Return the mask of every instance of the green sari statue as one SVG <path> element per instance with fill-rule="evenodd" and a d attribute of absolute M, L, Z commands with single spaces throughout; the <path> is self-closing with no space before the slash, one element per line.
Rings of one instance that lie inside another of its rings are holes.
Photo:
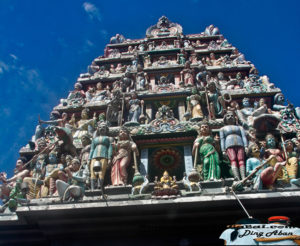
<path fill-rule="evenodd" d="M 200 163 L 204 166 L 202 168 L 203 172 L 203 176 L 204 180 L 217 180 L 221 178 L 221 173 L 219 155 L 214 146 L 214 140 L 210 133 L 209 125 L 205 123 L 201 125 L 200 132 L 200 136 L 195 140 L 193 148 L 193 152 L 196 154 L 199 154 L 200 159 Z"/>

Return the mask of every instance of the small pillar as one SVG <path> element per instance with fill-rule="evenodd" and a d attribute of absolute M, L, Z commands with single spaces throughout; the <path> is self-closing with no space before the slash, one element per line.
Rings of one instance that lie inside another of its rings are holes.
<path fill-rule="evenodd" d="M 185 113 L 185 103 L 184 101 L 180 101 L 178 104 L 178 110 L 179 120 L 181 121 L 185 121 L 184 115 Z"/>
<path fill-rule="evenodd" d="M 190 172 L 191 172 L 193 168 L 193 163 L 192 154 L 191 145 L 188 145 L 184 146 L 184 155 L 185 171 L 188 176 Z"/>
<path fill-rule="evenodd" d="M 141 160 L 140 158 L 141 162 L 139 168 L 140 174 L 144 176 L 147 175 L 148 175 L 148 148 L 144 149 L 142 149 L 141 152 Z"/>
<path fill-rule="evenodd" d="M 152 105 L 150 104 L 146 104 L 146 113 L 148 117 L 147 116 L 146 124 L 147 124 L 151 121 L 153 116 L 152 115 Z"/>

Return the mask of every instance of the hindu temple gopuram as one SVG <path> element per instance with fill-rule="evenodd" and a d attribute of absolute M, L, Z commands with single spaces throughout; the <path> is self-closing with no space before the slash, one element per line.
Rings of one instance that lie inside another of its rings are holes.
<path fill-rule="evenodd" d="M 218 238 L 227 225 L 247 216 L 239 203 L 239 199 L 250 215 L 265 222 L 270 215 L 288 215 L 294 224 L 300 223 L 300 171 L 299 164 L 300 142 L 300 109 L 286 101 L 280 89 L 265 75 L 259 74 L 258 69 L 212 25 L 205 28 L 198 34 L 184 34 L 182 26 L 162 16 L 156 24 L 149 27 L 144 39 L 127 39 L 126 35 L 116 34 L 105 47 L 104 53 L 94 59 L 88 67 L 87 72 L 79 75 L 73 90 L 54 107 L 48 119 L 38 119 L 39 124 L 33 127 L 34 135 L 20 151 L 13 177 L 7 177 L 5 172 L 0 173 L 0 197 L 3 203 L 0 213 L 0 244 L 11 245 L 39 244 L 44 245 L 197 245 L 206 243 L 223 244 Z"/>

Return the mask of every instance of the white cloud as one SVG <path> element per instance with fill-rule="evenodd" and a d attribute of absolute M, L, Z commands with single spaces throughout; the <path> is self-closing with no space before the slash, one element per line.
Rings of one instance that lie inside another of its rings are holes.
<path fill-rule="evenodd" d="M 90 19 L 95 19 L 99 21 L 103 20 L 102 19 L 102 17 L 100 13 L 98 8 L 93 4 L 88 2 L 84 2 L 83 5 L 82 5 L 85 11 L 88 15 Z"/>
<path fill-rule="evenodd" d="M 12 54 L 10 54 L 10 57 L 14 58 L 12 59 L 14 60 L 18 60 L 18 57 L 16 55 Z"/>
<path fill-rule="evenodd" d="M 2 74 L 7 71 L 9 71 L 9 65 L 8 65 L 2 61 L 0 61 L 0 74 Z"/>

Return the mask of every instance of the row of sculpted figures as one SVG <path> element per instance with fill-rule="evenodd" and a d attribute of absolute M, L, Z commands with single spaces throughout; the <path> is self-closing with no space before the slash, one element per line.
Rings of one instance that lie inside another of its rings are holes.
<path fill-rule="evenodd" d="M 42 197 L 51 197 L 57 195 L 64 201 L 71 200 L 77 200 L 82 198 L 86 189 L 101 189 L 103 197 L 104 195 L 104 180 L 107 170 L 110 170 L 110 175 L 111 185 L 116 186 L 128 184 L 128 175 L 127 170 L 134 154 L 135 166 L 139 153 L 136 145 L 132 140 L 128 129 L 124 127 L 119 129 L 118 137 L 112 137 L 109 133 L 109 128 L 106 121 L 98 121 L 93 137 L 87 133 L 81 135 L 81 139 L 82 147 L 79 154 L 76 150 L 71 141 L 71 136 L 66 127 L 53 126 L 54 135 L 40 138 L 35 142 L 37 143 L 36 154 L 29 161 L 23 156 L 18 159 L 16 165 L 14 177 L 8 178 L 6 173 L 2 172 L 0 176 L 1 180 L 1 198 L 4 203 L 2 207 L 3 212 L 7 208 L 12 210 L 16 208 L 17 204 L 27 203 L 31 199 Z"/>
<path fill-rule="evenodd" d="M 131 138 L 129 131 L 126 127 L 120 127 L 117 137 L 112 137 L 107 123 L 102 115 L 95 125 L 95 131 L 91 134 L 87 131 L 79 135 L 82 146 L 79 154 L 72 143 L 72 134 L 67 127 L 52 126 L 44 136 L 36 140 L 36 153 L 29 161 L 22 157 L 17 160 L 14 177 L 7 178 L 5 173 L 1 173 L 1 199 L 5 202 L 1 210 L 9 209 L 13 210 L 20 204 L 25 203 L 34 198 L 58 195 L 63 200 L 77 200 L 83 197 L 86 189 L 100 189 L 103 196 L 105 196 L 104 178 L 109 169 L 110 175 L 110 184 L 116 186 L 128 184 L 128 166 L 133 163 L 137 174 L 138 172 L 139 153 L 138 147 Z M 276 124 L 277 130 L 273 128 L 267 128 L 270 132 L 256 134 L 256 129 L 251 126 L 243 126 L 238 117 L 237 111 L 229 110 L 223 115 L 224 126 L 219 129 L 217 134 L 213 135 L 211 129 L 211 123 L 205 119 L 198 123 L 199 128 L 198 135 L 193 145 L 194 169 L 199 177 L 198 181 L 213 181 L 233 177 L 240 184 L 239 189 L 247 187 L 256 190 L 265 188 L 269 189 L 275 186 L 285 187 L 291 185 L 300 186 L 299 176 L 300 130 L 298 125 L 294 125 L 293 131 L 286 131 L 285 126 L 292 127 L 291 120 L 294 112 L 287 106 L 279 112 L 283 117 L 280 122 Z M 164 188 L 168 183 L 168 191 L 179 189 L 175 181 L 177 177 L 172 178 L 165 174 L 159 183 L 156 179 L 156 194 L 163 194 Z M 268 121 L 268 116 L 264 115 L 263 120 Z M 186 176 L 194 175 L 193 171 Z M 288 122 L 284 121 L 288 115 Z M 163 180 L 168 180 L 166 185 Z M 294 121 L 298 121 L 294 115 Z"/>

